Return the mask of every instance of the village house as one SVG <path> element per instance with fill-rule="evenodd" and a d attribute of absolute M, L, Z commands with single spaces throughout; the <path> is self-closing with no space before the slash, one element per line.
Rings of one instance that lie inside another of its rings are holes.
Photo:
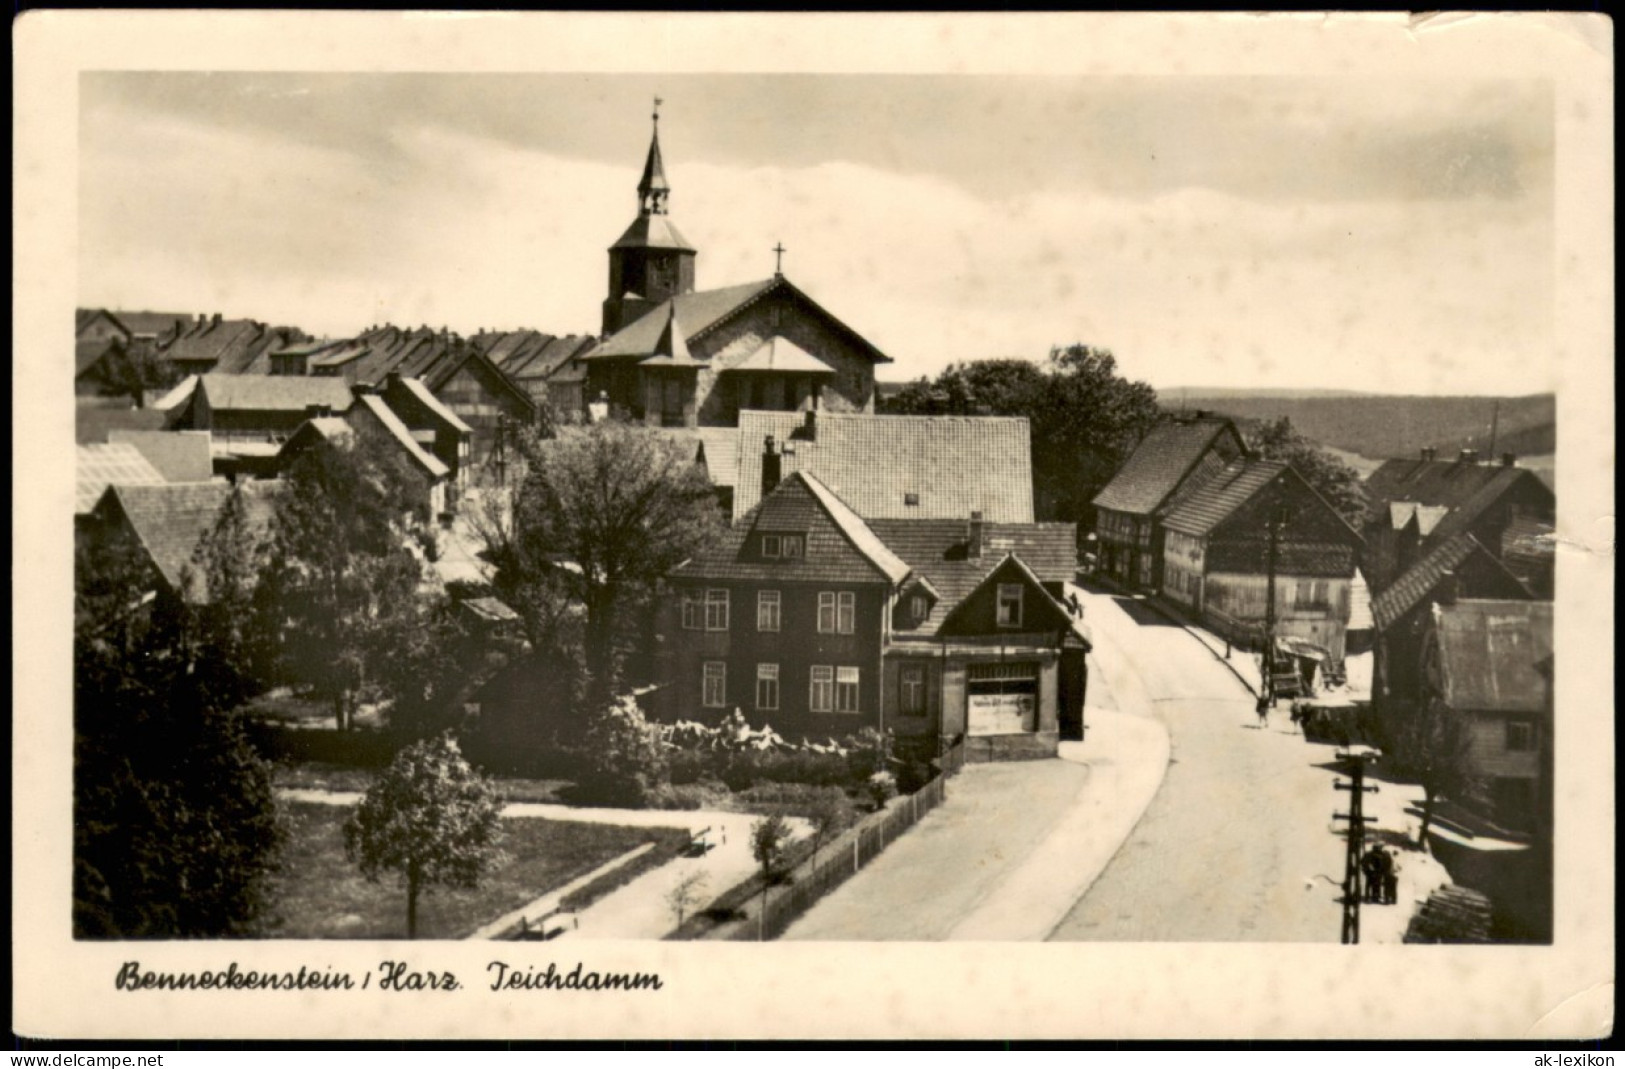
<path fill-rule="evenodd" d="M 277 474 L 277 456 L 288 437 L 310 418 L 345 415 L 355 402 L 354 394 L 342 380 L 244 375 L 210 374 L 190 377 L 155 406 L 167 412 L 167 426 L 173 430 L 198 430 L 210 432 L 215 474 L 231 478 L 242 477 L 269 478 Z"/>
<path fill-rule="evenodd" d="M 173 483 L 208 481 L 213 475 L 209 433 L 201 431 L 136 430 L 116 428 L 108 431 L 108 442 L 132 445 L 161 473 L 165 481 Z"/>
<path fill-rule="evenodd" d="M 974 510 L 996 523 L 1032 523 L 1034 516 L 1030 426 L 1025 417 L 892 416 L 858 415 L 809 410 L 801 413 L 744 411 L 739 414 L 737 468 L 733 497 L 733 515 L 737 521 L 752 509 L 780 482 L 796 471 L 812 473 L 866 519 L 966 519 Z"/>
<path fill-rule="evenodd" d="M 127 443 L 78 444 L 76 451 L 75 519 L 88 516 L 110 485 L 161 485 L 169 481 L 134 445 Z"/>
<path fill-rule="evenodd" d="M 75 392 L 77 396 L 129 396 L 132 392 L 131 361 L 143 350 L 153 357 L 173 333 L 177 322 L 189 321 L 188 317 L 167 313 L 129 312 L 76 308 L 75 327 Z M 137 389 L 134 400 L 140 400 Z"/>
<path fill-rule="evenodd" d="M 1416 460 L 1396 459 L 1386 461 L 1369 476 L 1364 485 L 1371 505 L 1363 533 L 1366 546 L 1365 571 L 1374 591 L 1380 591 L 1437 544 L 1462 532 L 1471 533 L 1482 546 L 1498 556 L 1532 591 L 1550 597 L 1554 556 L 1555 495 L 1534 471 L 1516 466 L 1516 456 L 1504 453 L 1496 463 L 1480 463 L 1476 452 L 1463 449 L 1454 460 L 1438 460 L 1429 448 Z"/>
<path fill-rule="evenodd" d="M 587 402 L 583 392 L 585 369 L 578 358 L 596 346 L 598 339 L 587 335 L 568 335 L 558 336 L 535 330 L 481 331 L 470 340 L 529 396 L 539 411 L 546 409 L 566 421 L 581 419 Z"/>
<path fill-rule="evenodd" d="M 322 441 L 353 449 L 361 440 L 371 440 L 397 452 L 404 460 L 414 479 L 415 492 L 401 505 L 423 511 L 432 519 L 447 511 L 447 489 L 451 473 L 446 464 L 415 441 L 410 431 L 377 394 L 360 394 L 345 416 L 314 417 L 304 422 L 282 445 L 277 456 L 276 471 L 281 475 L 305 452 Z"/>
<path fill-rule="evenodd" d="M 697 249 L 680 234 L 666 212 L 671 188 L 664 170 L 656 128 L 638 187 L 638 216 L 609 250 L 609 287 L 602 311 L 602 341 L 573 360 L 586 367 L 586 400 L 604 396 L 615 412 L 655 427 L 734 426 L 742 409 L 873 413 L 875 402 L 874 367 L 891 359 L 777 272 L 771 278 L 715 290 L 695 290 Z"/>
<path fill-rule="evenodd" d="M 836 738 L 866 727 L 893 733 L 928 749 L 965 736 L 970 757 L 982 759 L 1054 755 L 1063 723 L 1081 725 L 1086 637 L 1059 597 L 1076 564 L 1073 525 L 992 523 L 975 514 L 957 522 L 893 520 L 871 525 L 814 474 L 791 472 L 715 547 L 680 567 L 670 577 L 673 594 L 661 612 L 660 690 L 653 704 L 663 719 L 715 720 L 738 708 L 753 722 L 765 722 L 785 737 Z"/>
<path fill-rule="evenodd" d="M 1184 495 L 1161 517 L 1165 535 L 1163 595 L 1190 610 L 1221 635 L 1242 645 L 1258 646 L 1265 630 L 1270 567 L 1273 556 L 1276 638 L 1299 640 L 1326 652 L 1331 661 L 1342 661 L 1361 539 L 1328 502 L 1285 462 L 1247 458 L 1235 460 L 1201 487 Z M 1270 550 L 1272 525 L 1279 531 Z"/>
<path fill-rule="evenodd" d="M 1531 595 L 1520 580 L 1470 534 L 1463 531 L 1441 542 L 1372 599 L 1371 610 L 1376 633 L 1372 690 L 1373 707 L 1386 734 L 1392 738 L 1410 713 L 1422 681 L 1420 666 L 1424 633 L 1430 624 L 1433 605 L 1452 603 L 1459 598 L 1476 599 L 1529 600 Z"/>
<path fill-rule="evenodd" d="M 1093 500 L 1100 570 L 1123 585 L 1154 592 L 1163 589 L 1164 534 L 1159 515 L 1179 496 L 1200 488 L 1247 452 L 1244 442 L 1232 420 L 1200 414 L 1169 416 L 1152 427 L 1106 486 Z"/>
<path fill-rule="evenodd" d="M 194 321 L 178 320 L 159 343 L 160 358 L 172 368 L 177 377 L 198 374 L 264 375 L 270 373 L 270 353 L 274 350 L 311 340 L 301 330 L 291 327 L 274 327 L 252 319 L 227 320 L 217 313 L 208 317 L 200 315 Z"/>

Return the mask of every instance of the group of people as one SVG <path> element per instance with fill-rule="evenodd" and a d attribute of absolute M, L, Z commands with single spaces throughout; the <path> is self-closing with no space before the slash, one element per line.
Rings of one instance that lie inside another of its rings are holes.
<path fill-rule="evenodd" d="M 1365 901 L 1376 904 L 1393 904 L 1397 901 L 1399 868 L 1398 860 L 1394 852 L 1380 844 L 1375 844 L 1366 851 L 1361 860 L 1361 868 L 1364 879 Z"/>

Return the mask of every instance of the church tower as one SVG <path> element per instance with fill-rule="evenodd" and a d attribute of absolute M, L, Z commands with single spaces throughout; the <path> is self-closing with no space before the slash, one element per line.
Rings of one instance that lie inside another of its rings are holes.
<path fill-rule="evenodd" d="M 638 189 L 638 216 L 609 250 L 609 284 L 602 315 L 602 334 L 610 335 L 631 323 L 664 300 L 694 291 L 696 250 L 684 239 L 667 216 L 667 203 L 671 190 L 664 172 L 658 136 L 659 104 L 657 97 L 652 139 Z"/>

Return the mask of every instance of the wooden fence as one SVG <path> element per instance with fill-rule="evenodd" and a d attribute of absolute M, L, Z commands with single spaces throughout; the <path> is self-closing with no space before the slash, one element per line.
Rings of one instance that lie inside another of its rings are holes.
<path fill-rule="evenodd" d="M 923 817 L 945 800 L 947 780 L 961 769 L 965 763 L 964 744 L 962 739 L 945 748 L 935 763 L 938 773 L 913 794 L 893 800 L 886 808 L 867 817 L 816 851 L 789 872 L 787 881 L 770 887 L 764 905 L 759 895 L 754 903 L 759 916 L 735 928 L 726 938 L 745 941 L 776 938 L 817 901 L 850 878 Z"/>

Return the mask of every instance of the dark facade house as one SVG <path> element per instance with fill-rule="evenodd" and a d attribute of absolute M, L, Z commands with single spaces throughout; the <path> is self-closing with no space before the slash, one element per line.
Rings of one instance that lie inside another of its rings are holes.
<path fill-rule="evenodd" d="M 1390 735 L 1410 712 L 1421 682 L 1420 665 L 1424 633 L 1431 622 L 1431 608 L 1437 604 L 1448 604 L 1460 599 L 1530 600 L 1531 594 L 1520 581 L 1470 534 L 1463 532 L 1439 543 L 1373 599 L 1371 609 L 1376 633 L 1372 689 L 1373 707 Z"/>
<path fill-rule="evenodd" d="M 1366 544 L 1365 571 L 1374 591 L 1380 591 L 1435 545 L 1460 533 L 1471 533 L 1483 547 L 1499 555 L 1532 590 L 1550 592 L 1555 498 L 1552 491 L 1532 470 L 1516 467 L 1516 457 L 1506 453 L 1496 463 L 1480 463 L 1475 452 L 1465 449 L 1453 460 L 1436 460 L 1432 450 L 1424 450 L 1418 460 L 1387 460 L 1367 478 L 1365 486 L 1371 504 L 1363 534 Z"/>
<path fill-rule="evenodd" d="M 615 412 L 656 427 L 733 426 L 741 409 L 874 411 L 874 368 L 891 359 L 778 273 L 771 278 L 717 290 L 695 290 L 696 249 L 677 230 L 666 212 L 671 189 L 665 175 L 656 131 L 638 188 L 639 207 L 636 219 L 609 250 L 609 290 L 603 306 L 602 341 L 574 359 L 586 367 L 585 396 L 589 402 L 602 394 Z"/>
<path fill-rule="evenodd" d="M 373 390 L 383 388 L 389 375 L 418 380 L 445 407 L 471 429 L 468 468 L 503 462 L 511 453 L 516 428 L 533 425 L 538 415 L 534 401 L 473 344 L 448 332 L 428 329 L 406 330 L 387 325 L 373 328 L 354 338 L 335 342 L 306 358 L 310 377 L 335 378 Z"/>
<path fill-rule="evenodd" d="M 435 395 L 422 380 L 390 373 L 376 392 L 389 411 L 407 428 L 413 441 L 439 460 L 447 469 L 448 505 L 454 505 L 467 480 L 466 472 L 472 462 L 474 429 Z"/>
<path fill-rule="evenodd" d="M 1297 472 L 1285 463 L 1250 458 L 1236 460 L 1198 489 L 1183 495 L 1160 519 L 1165 531 L 1163 595 L 1191 610 L 1223 636 L 1248 646 L 1260 642 L 1266 621 L 1270 560 L 1270 525 L 1280 525 L 1274 555 L 1276 637 L 1302 640 L 1327 652 L 1333 660 L 1342 661 L 1361 538 Z"/>
<path fill-rule="evenodd" d="M 791 472 L 713 549 L 673 572 L 671 597 L 661 616 L 660 695 L 655 708 L 664 719 L 714 720 L 736 709 L 790 738 L 843 736 L 865 727 L 893 732 L 930 748 L 940 740 L 968 736 L 973 757 L 1053 755 L 1063 720 L 1072 722 L 1082 707 L 1084 635 L 1057 596 L 1076 564 L 1072 525 L 995 524 L 974 516 L 961 521 L 879 521 L 872 527 L 815 475 Z"/>
<path fill-rule="evenodd" d="M 361 394 L 344 417 L 318 417 L 307 420 L 283 443 L 277 456 L 276 469 L 280 475 L 302 453 L 321 440 L 353 448 L 358 435 L 370 437 L 398 451 L 415 477 L 417 489 L 410 504 L 427 511 L 430 516 L 437 516 L 447 510 L 447 488 L 450 481 L 450 469 L 434 455 L 418 444 L 407 427 L 376 394 Z"/>
<path fill-rule="evenodd" d="M 583 418 L 586 400 L 583 394 L 584 371 L 578 358 L 597 345 L 597 339 L 589 335 L 555 335 L 533 330 L 515 331 L 482 331 L 471 339 L 473 343 L 529 396 L 538 409 L 549 409 L 560 419 L 567 421 Z"/>
<path fill-rule="evenodd" d="M 988 417 L 859 415 L 814 411 L 798 413 L 745 411 L 738 414 L 738 468 L 733 497 L 734 518 L 742 517 L 779 483 L 797 470 L 813 474 L 867 520 L 896 519 L 951 519 L 961 521 L 975 511 L 993 523 L 1032 523 L 1034 516 L 1030 428 L 1025 417 Z"/>
<path fill-rule="evenodd" d="M 1245 445 L 1232 420 L 1199 415 L 1169 417 L 1150 429 L 1110 482 L 1092 501 L 1096 513 L 1095 532 L 1098 542 L 1098 568 L 1120 583 L 1149 591 L 1159 591 L 1163 584 L 1164 535 L 1159 515 L 1182 495 L 1200 488 L 1246 452 Z"/>
<path fill-rule="evenodd" d="M 1422 676 L 1416 699 L 1420 707 L 1434 702 L 1471 718 L 1470 759 L 1481 787 L 1467 802 L 1470 808 L 1502 829 L 1528 834 L 1550 823 L 1550 816 L 1539 811 L 1552 775 L 1548 684 L 1541 665 L 1552 657 L 1553 603 L 1529 600 L 1461 599 L 1433 606 L 1422 644 Z"/>

